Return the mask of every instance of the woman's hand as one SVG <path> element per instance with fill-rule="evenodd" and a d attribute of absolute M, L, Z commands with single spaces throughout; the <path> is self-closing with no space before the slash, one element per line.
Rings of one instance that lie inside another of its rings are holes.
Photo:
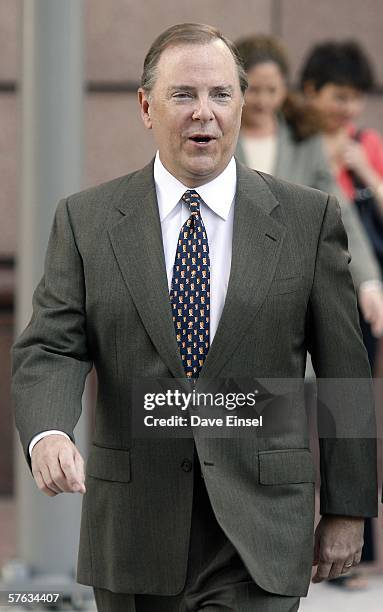
<path fill-rule="evenodd" d="M 367 184 L 369 184 L 371 175 L 371 167 L 365 151 L 360 143 L 348 138 L 344 145 L 341 155 L 343 163 L 347 168 L 355 172 L 361 180 Z"/>

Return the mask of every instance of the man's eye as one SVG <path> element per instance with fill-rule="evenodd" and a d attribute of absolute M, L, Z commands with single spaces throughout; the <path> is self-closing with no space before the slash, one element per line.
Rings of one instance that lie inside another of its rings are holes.
<path fill-rule="evenodd" d="M 191 96 L 192 95 L 188 92 L 176 92 L 173 96 L 174 98 L 179 99 L 190 98 Z"/>
<path fill-rule="evenodd" d="M 229 99 L 231 96 L 229 92 L 217 92 L 216 97 L 220 99 Z"/>

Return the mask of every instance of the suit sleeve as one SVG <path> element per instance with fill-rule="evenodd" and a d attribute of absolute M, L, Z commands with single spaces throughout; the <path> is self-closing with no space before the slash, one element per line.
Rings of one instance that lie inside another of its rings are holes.
<path fill-rule="evenodd" d="M 308 324 L 309 349 L 317 379 L 318 403 L 318 421 L 320 452 L 321 484 L 321 513 L 360 517 L 377 516 L 377 480 L 376 429 L 371 374 L 366 351 L 361 337 L 354 286 L 348 268 L 350 258 L 347 249 L 347 238 L 342 224 L 339 206 L 335 197 L 329 196 L 323 220 L 318 244 L 314 278 L 310 298 Z"/>
<path fill-rule="evenodd" d="M 81 402 L 86 377 L 92 366 L 87 346 L 85 306 L 85 287 L 82 260 L 76 245 L 72 229 L 66 200 L 60 200 L 56 211 L 45 257 L 44 274 L 33 294 L 33 314 L 27 326 L 12 347 L 12 395 L 14 404 L 16 424 L 27 461 L 31 466 L 28 448 L 33 437 L 40 432 L 53 429 L 63 431 L 74 441 L 73 431 L 81 413 Z"/>

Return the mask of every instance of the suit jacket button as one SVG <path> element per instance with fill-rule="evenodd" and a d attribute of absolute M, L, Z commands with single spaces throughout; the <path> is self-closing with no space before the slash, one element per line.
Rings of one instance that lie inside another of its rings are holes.
<path fill-rule="evenodd" d="M 193 466 L 192 465 L 192 461 L 191 461 L 188 459 L 184 459 L 182 462 L 181 466 L 183 471 L 188 472 L 190 472 L 191 471 Z"/>

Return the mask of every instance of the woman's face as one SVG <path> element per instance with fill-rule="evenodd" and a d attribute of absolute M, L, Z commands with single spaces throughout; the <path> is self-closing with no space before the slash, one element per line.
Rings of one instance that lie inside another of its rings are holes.
<path fill-rule="evenodd" d="M 329 83 L 316 90 L 309 86 L 305 90 L 310 102 L 316 110 L 320 112 L 323 117 L 327 132 L 335 132 L 346 127 L 350 123 L 356 120 L 363 111 L 365 98 L 364 94 L 355 88 L 350 86 Z"/>
<path fill-rule="evenodd" d="M 278 65 L 272 61 L 267 61 L 254 66 L 247 72 L 248 80 L 248 88 L 245 94 L 245 105 L 243 109 L 243 124 L 249 127 L 259 125 L 264 121 L 274 117 L 281 107 L 287 94 L 286 81 Z"/>

